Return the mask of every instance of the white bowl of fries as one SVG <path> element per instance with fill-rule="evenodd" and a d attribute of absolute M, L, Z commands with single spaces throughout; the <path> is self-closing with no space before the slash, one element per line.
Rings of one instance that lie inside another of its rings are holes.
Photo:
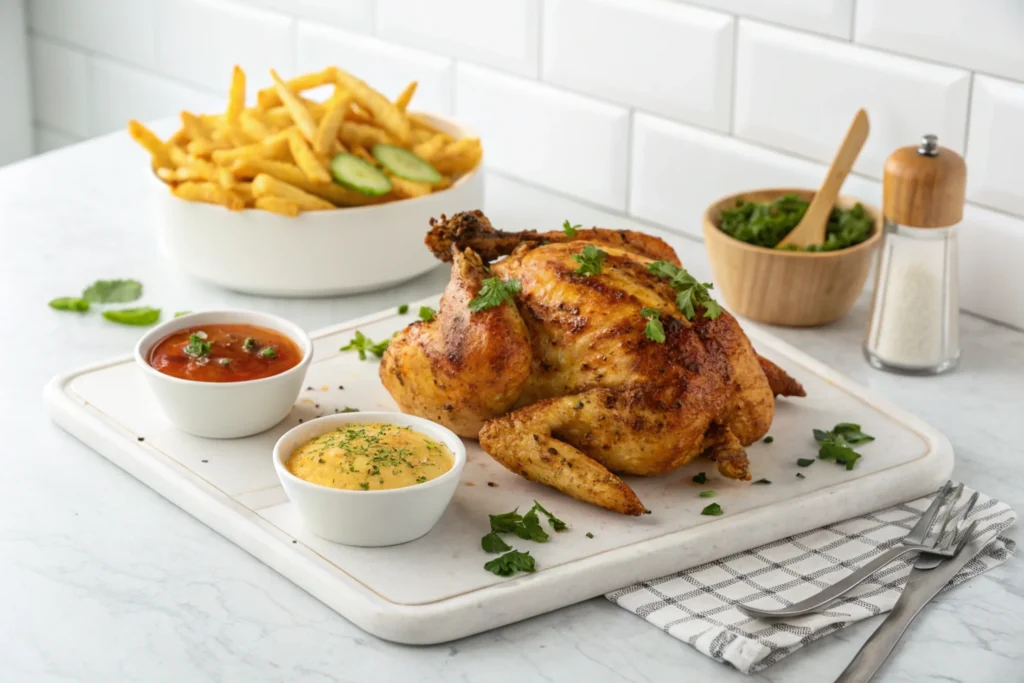
<path fill-rule="evenodd" d="M 165 142 L 134 120 L 128 131 L 151 155 L 152 207 L 163 250 L 168 258 L 188 274 L 235 291 L 272 296 L 322 296 L 348 294 L 386 287 L 415 277 L 438 265 L 421 241 L 429 218 L 483 206 L 482 150 L 479 139 L 466 127 L 440 116 L 405 111 L 415 90 L 415 81 L 393 101 L 347 73 L 333 67 L 285 81 L 272 72 L 276 86 L 258 92 L 255 106 L 245 107 L 245 74 L 236 66 L 226 112 L 207 116 L 181 112 L 182 128 Z M 323 102 L 307 99 L 301 92 L 333 85 L 333 93 Z"/>

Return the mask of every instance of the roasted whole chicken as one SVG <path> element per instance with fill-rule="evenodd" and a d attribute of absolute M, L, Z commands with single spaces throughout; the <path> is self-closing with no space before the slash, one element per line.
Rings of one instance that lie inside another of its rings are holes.
<path fill-rule="evenodd" d="M 434 220 L 425 243 L 440 260 L 452 262 L 452 274 L 434 321 L 413 323 L 393 338 L 380 364 L 380 379 L 403 411 L 441 423 L 462 436 L 477 438 L 485 451 L 512 472 L 616 512 L 638 516 L 646 509 L 632 489 L 616 475 L 659 475 L 678 468 L 703 454 L 714 460 L 721 475 L 740 480 L 751 479 L 745 447 L 767 434 L 773 418 L 775 395 L 804 396 L 803 388 L 781 369 L 757 355 L 736 320 L 712 301 L 691 311 L 692 321 L 678 308 L 675 282 L 652 270 L 651 264 L 680 266 L 676 253 L 661 239 L 640 233 L 593 228 L 542 233 L 497 231 L 479 210 Z M 481 292 L 499 281 L 510 284 L 498 304 L 480 309 Z M 597 268 L 583 269 L 581 255 L 590 244 L 589 254 L 603 253 Z M 656 316 L 663 334 L 652 334 L 648 325 Z M 706 315 L 713 305 L 717 318 Z"/>

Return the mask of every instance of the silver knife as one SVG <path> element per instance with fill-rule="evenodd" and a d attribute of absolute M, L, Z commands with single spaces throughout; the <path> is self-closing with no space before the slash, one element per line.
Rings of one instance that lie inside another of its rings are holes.
<path fill-rule="evenodd" d="M 997 533 L 991 533 L 968 544 L 954 557 L 944 561 L 936 568 L 927 570 L 913 569 L 900 597 L 888 616 L 862 647 L 848 667 L 840 674 L 835 683 L 868 683 L 891 653 L 911 622 L 928 602 L 967 564 L 985 548 L 995 537 Z"/>

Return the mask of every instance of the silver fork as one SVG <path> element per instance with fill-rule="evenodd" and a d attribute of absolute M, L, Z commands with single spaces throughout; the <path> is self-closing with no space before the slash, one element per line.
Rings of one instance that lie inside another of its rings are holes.
<path fill-rule="evenodd" d="M 790 606 L 772 610 L 762 609 L 738 604 L 739 609 L 748 615 L 757 618 L 776 618 L 797 616 L 818 611 L 832 601 L 850 591 L 878 571 L 905 554 L 912 552 L 922 553 L 915 566 L 922 569 L 931 569 L 938 565 L 942 560 L 954 556 L 956 549 L 950 547 L 960 520 L 970 515 L 979 493 L 974 493 L 960 512 L 955 511 L 957 501 L 963 493 L 963 483 L 954 488 L 951 481 L 947 481 L 918 522 L 900 543 L 838 582 L 809 597 Z M 933 541 L 925 543 L 939 511 L 948 503 L 940 530 Z M 951 521 L 954 525 L 948 541 L 944 542 L 944 537 Z"/>

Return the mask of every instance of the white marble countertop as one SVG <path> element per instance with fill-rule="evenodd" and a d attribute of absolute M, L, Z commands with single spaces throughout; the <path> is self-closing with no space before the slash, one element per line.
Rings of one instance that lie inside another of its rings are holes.
<path fill-rule="evenodd" d="M 633 615 L 600 598 L 456 642 L 427 648 L 395 645 L 370 636 L 50 423 L 39 396 L 51 375 L 129 351 L 140 331 L 48 309 L 49 298 L 75 293 L 96 278 L 136 277 L 146 284 L 145 302 L 170 311 L 239 304 L 279 313 L 312 330 L 439 291 L 446 281 L 445 268 L 389 290 L 342 299 L 274 300 L 229 293 L 185 278 L 161 258 L 148 220 L 142 156 L 124 134 L 115 134 L 0 170 L 0 275 L 3 293 L 0 321 L 9 359 L 0 376 L 0 433 L 5 437 L 0 498 L 0 681 L 115 681 L 465 681 L 828 681 L 839 673 L 880 620 L 872 620 L 823 639 L 760 674 L 748 678 L 701 655 Z M 862 359 L 859 346 L 867 309 L 865 299 L 841 322 L 819 330 L 776 330 L 780 336 L 948 433 L 957 451 L 955 477 L 1024 511 L 1024 334 L 969 316 L 962 317 L 963 359 L 959 371 L 940 378 L 904 378 L 873 371 Z M 915 623 L 878 679 L 884 681 L 1020 682 L 1024 668 L 1024 578 L 1019 557 L 937 599 Z M 583 223 L 633 228 L 636 223 L 490 175 L 486 209 L 496 225 L 506 228 L 557 227 L 565 217 Z M 685 265 L 703 277 L 708 273 L 701 244 L 673 237 Z M 1020 540 L 1019 525 L 1008 534 Z"/>

